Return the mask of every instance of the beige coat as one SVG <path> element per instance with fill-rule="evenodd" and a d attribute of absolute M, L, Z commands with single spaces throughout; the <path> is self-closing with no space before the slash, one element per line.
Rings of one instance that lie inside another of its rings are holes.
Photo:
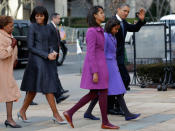
<path fill-rule="evenodd" d="M 11 41 L 12 36 L 11 36 L 7 33 L 4 31 L 0 29 L 0 102 L 4 102 L 17 101 L 20 97 L 20 92 L 16 82 L 13 75 L 13 66 L 14 62 L 17 58 L 17 47 L 14 48 L 14 50 L 11 46 L 12 40 Z"/>

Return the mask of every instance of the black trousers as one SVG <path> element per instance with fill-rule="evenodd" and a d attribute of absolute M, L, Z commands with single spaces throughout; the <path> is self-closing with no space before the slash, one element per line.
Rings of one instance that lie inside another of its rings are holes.
<path fill-rule="evenodd" d="M 60 42 L 60 46 L 62 51 L 63 51 L 63 55 L 64 57 L 67 53 L 68 48 L 67 48 L 65 44 L 66 44 L 66 40 L 65 42 L 64 40 Z"/>
<path fill-rule="evenodd" d="M 130 77 L 125 65 L 124 64 L 120 64 L 118 65 L 119 69 L 123 82 L 125 86 L 126 89 L 129 85 L 130 83 Z"/>
<path fill-rule="evenodd" d="M 128 72 L 124 64 L 120 64 L 118 65 L 119 69 L 123 82 L 125 86 L 126 89 L 129 85 L 130 83 L 130 77 Z M 120 99 L 119 96 L 115 96 L 115 95 L 113 96 L 108 96 L 108 97 L 107 101 L 108 99 L 107 109 L 114 109 L 119 110 L 121 109 L 120 106 L 121 108 L 120 103 L 122 103 L 117 100 L 119 97 L 120 100 L 121 96 Z M 93 100 L 92 100 L 86 112 L 89 113 L 91 113 L 98 100 L 99 99 L 95 99 Z M 124 96 L 123 93 L 122 95 Z"/>
<path fill-rule="evenodd" d="M 58 90 L 55 94 L 54 92 L 55 99 L 59 98 L 63 93 L 63 89 L 64 90 L 61 84 L 61 82 L 58 76 Z"/>

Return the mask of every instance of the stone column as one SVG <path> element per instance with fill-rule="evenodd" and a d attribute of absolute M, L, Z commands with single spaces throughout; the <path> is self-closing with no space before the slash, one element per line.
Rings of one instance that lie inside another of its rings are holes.
<path fill-rule="evenodd" d="M 103 7 L 104 9 L 105 7 L 104 8 L 105 2 L 105 0 L 93 0 L 93 5 L 99 5 Z"/>
<path fill-rule="evenodd" d="M 67 17 L 68 4 L 67 0 L 55 0 L 55 12 L 59 13 L 61 16 L 62 17 Z"/>
<path fill-rule="evenodd" d="M 8 3 L 10 9 L 9 13 L 11 13 L 9 15 L 13 17 L 15 17 L 15 13 L 17 13 L 16 16 L 17 14 L 16 18 L 13 19 L 23 19 L 23 5 L 20 5 L 19 11 L 18 9 L 17 11 L 18 4 L 18 0 L 9 0 Z"/>
<path fill-rule="evenodd" d="M 171 9 L 171 13 L 175 14 L 175 1 L 173 0 L 171 0 L 170 3 Z"/>

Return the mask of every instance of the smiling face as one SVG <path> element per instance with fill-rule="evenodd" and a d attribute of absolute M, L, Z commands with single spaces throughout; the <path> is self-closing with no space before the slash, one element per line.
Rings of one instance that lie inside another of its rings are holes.
<path fill-rule="evenodd" d="M 123 20 L 125 20 L 127 17 L 130 11 L 130 8 L 128 6 L 124 6 L 122 7 L 117 9 L 117 13 L 119 17 Z"/>
<path fill-rule="evenodd" d="M 8 23 L 5 27 L 4 25 L 3 30 L 7 32 L 8 34 L 12 34 L 14 27 L 13 25 L 15 24 L 12 22 L 10 23 Z"/>
<path fill-rule="evenodd" d="M 35 17 L 37 23 L 41 25 L 45 24 L 44 23 L 44 21 L 45 17 L 44 14 L 36 14 Z"/>
<path fill-rule="evenodd" d="M 105 21 L 105 15 L 103 9 L 99 8 L 98 10 L 99 10 L 96 15 L 95 13 L 94 16 L 98 25 L 99 25 L 103 22 Z"/>

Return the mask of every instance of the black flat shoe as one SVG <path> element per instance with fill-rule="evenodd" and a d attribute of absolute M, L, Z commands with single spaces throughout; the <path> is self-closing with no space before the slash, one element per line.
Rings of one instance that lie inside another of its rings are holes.
<path fill-rule="evenodd" d="M 134 114 L 134 115 L 130 117 L 126 117 L 125 115 L 125 120 L 128 121 L 133 119 L 137 119 L 141 114 Z"/>
<path fill-rule="evenodd" d="M 69 92 L 69 90 L 63 90 L 62 92 L 63 94 Z"/>
<path fill-rule="evenodd" d="M 63 96 L 65 95 L 61 95 L 60 97 L 56 99 L 56 103 L 58 104 L 65 100 L 69 97 L 69 95 Z"/>
<path fill-rule="evenodd" d="M 93 120 L 100 120 L 100 118 L 96 117 L 91 114 L 90 115 L 88 114 L 84 114 L 84 118 L 90 119 Z"/>
<path fill-rule="evenodd" d="M 107 112 L 107 114 L 116 115 L 120 115 L 124 116 L 124 113 L 121 111 L 117 111 L 113 109 L 109 109 Z"/>
<path fill-rule="evenodd" d="M 126 87 L 126 90 L 129 91 L 130 91 L 130 87 Z"/>
<path fill-rule="evenodd" d="M 17 124 L 15 125 L 10 124 L 7 120 L 6 120 L 4 124 L 5 124 L 6 128 L 8 127 L 6 126 L 9 126 L 13 128 L 21 128 L 23 127 Z"/>
<path fill-rule="evenodd" d="M 125 116 L 125 114 L 122 110 L 121 108 L 119 109 L 115 109 L 113 110 L 119 114 L 119 115 L 124 116 Z"/>
<path fill-rule="evenodd" d="M 32 101 L 30 104 L 31 105 L 38 105 L 38 103 Z"/>

